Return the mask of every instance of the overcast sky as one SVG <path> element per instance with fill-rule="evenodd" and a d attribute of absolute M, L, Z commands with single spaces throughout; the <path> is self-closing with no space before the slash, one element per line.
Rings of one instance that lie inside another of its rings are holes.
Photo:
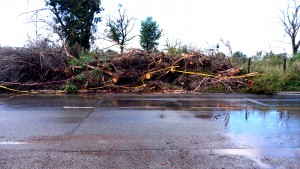
<path fill-rule="evenodd" d="M 162 0 L 102 0 L 102 5 L 106 10 L 100 14 L 104 20 L 98 27 L 101 31 L 107 15 L 115 15 L 117 12 L 118 4 L 122 4 L 124 8 L 128 9 L 128 15 L 137 18 L 134 31 L 131 36 L 139 35 L 140 22 L 150 15 L 158 23 L 163 32 L 163 36 L 160 42 L 160 49 L 165 43 L 165 39 L 179 39 L 184 43 L 193 45 L 203 49 L 220 42 L 221 50 L 225 52 L 228 50 L 221 44 L 220 39 L 228 40 L 231 44 L 233 51 L 241 51 L 250 56 L 261 50 L 269 52 L 271 50 L 277 53 L 282 52 L 291 53 L 290 46 L 280 41 L 289 42 L 289 39 L 284 34 L 283 27 L 279 23 L 279 9 L 285 7 L 286 0 L 174 0 L 170 1 Z M 28 37 L 34 37 L 35 30 L 32 23 L 27 23 L 30 15 L 19 15 L 22 13 L 35 9 L 44 8 L 44 0 L 10 0 L 0 2 L 0 20 L 1 24 L 0 41 L 0 46 L 23 46 Z M 138 37 L 127 47 L 139 47 Z M 99 41 L 96 43 L 100 48 L 106 45 L 103 41 Z"/>

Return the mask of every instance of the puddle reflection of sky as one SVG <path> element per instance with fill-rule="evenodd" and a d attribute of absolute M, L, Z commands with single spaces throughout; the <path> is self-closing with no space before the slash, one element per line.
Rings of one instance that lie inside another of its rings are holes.
<path fill-rule="evenodd" d="M 245 146 L 252 147 L 283 147 L 287 148 L 298 147 L 300 146 L 300 112 L 293 112 L 283 111 L 279 112 L 274 110 L 266 112 L 262 112 L 257 110 L 245 110 L 238 112 L 232 112 L 227 115 L 229 115 L 228 122 L 224 123 L 227 125 L 226 128 L 229 134 L 236 139 L 236 141 Z"/>

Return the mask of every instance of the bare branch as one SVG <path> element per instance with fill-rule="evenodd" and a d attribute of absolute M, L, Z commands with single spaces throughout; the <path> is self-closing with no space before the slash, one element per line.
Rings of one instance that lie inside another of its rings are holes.
<path fill-rule="evenodd" d="M 229 41 L 224 41 L 222 37 L 220 40 L 226 47 L 228 47 L 229 52 L 229 56 L 232 56 L 233 54 L 231 46 Z"/>
<path fill-rule="evenodd" d="M 291 40 L 293 55 L 296 55 L 299 47 L 300 45 L 300 40 L 296 40 L 300 27 L 300 18 L 299 14 L 300 6 L 299 4 L 298 6 L 296 0 L 293 0 L 293 4 L 289 1 L 287 5 L 287 6 L 286 10 L 280 10 L 281 16 L 279 19 L 284 28 L 285 33 L 288 34 Z"/>
<path fill-rule="evenodd" d="M 19 16 L 28 14 L 33 13 L 44 11 L 51 10 L 48 8 L 42 8 L 40 9 L 29 11 L 19 14 Z"/>
<path fill-rule="evenodd" d="M 115 18 L 115 16 L 112 20 L 109 16 L 107 24 L 109 30 L 106 30 L 105 34 L 104 34 L 107 39 L 110 39 L 115 42 L 120 46 L 121 52 L 122 53 L 123 53 L 124 47 L 128 41 L 132 40 L 135 36 L 129 37 L 128 36 L 129 34 L 133 29 L 135 25 L 136 18 L 131 17 L 130 19 L 127 14 L 127 10 L 123 10 L 122 12 L 120 8 L 118 11 L 118 18 Z"/>

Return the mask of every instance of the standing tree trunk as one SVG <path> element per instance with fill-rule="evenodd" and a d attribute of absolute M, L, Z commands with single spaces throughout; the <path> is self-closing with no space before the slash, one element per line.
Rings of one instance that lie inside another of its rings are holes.
<path fill-rule="evenodd" d="M 292 39 L 292 45 L 293 55 L 294 57 L 297 53 L 299 48 L 300 43 L 300 39 L 297 44 L 295 43 L 296 39 L 295 41 L 296 35 L 294 35 Z"/>
<path fill-rule="evenodd" d="M 291 0 L 293 1 L 293 5 L 292 6 L 290 2 L 285 10 L 281 10 L 281 13 L 282 15 L 280 19 L 282 24 L 284 27 L 285 33 L 288 34 L 291 39 L 292 44 L 292 48 L 293 56 L 294 56 L 297 54 L 300 43 L 300 39 L 298 42 L 296 39 L 300 26 L 300 14 L 299 16 L 300 5 L 297 5 L 297 4 L 296 0 Z"/>

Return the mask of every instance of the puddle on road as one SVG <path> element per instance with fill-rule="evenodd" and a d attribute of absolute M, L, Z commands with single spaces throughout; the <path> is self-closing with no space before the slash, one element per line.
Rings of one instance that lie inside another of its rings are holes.
<path fill-rule="evenodd" d="M 262 147 L 267 148 L 300 148 L 300 111 L 284 111 L 270 110 L 266 111 L 260 110 L 243 110 L 241 111 L 235 111 L 221 112 L 216 111 L 211 113 L 210 119 L 215 121 L 219 121 L 223 123 L 226 129 L 227 134 L 231 136 L 236 141 L 244 148 L 258 148 Z M 209 118 L 209 115 L 195 115 L 196 118 L 206 119 Z"/>
<path fill-rule="evenodd" d="M 217 121 L 223 123 L 226 130 L 226 134 L 230 135 L 236 141 L 240 144 L 242 148 L 261 148 L 300 148 L 300 108 L 296 105 L 299 104 L 299 99 L 291 98 L 287 100 L 287 98 L 281 99 L 280 103 L 278 99 L 266 98 L 262 97 L 258 99 L 253 99 L 237 98 L 212 100 L 208 98 L 195 98 L 191 100 L 187 99 L 179 99 L 165 98 L 161 100 L 156 99 L 127 99 L 129 98 L 110 100 L 106 100 L 102 102 L 105 106 L 113 108 L 117 107 L 128 111 L 133 110 L 160 111 L 165 112 L 157 117 L 171 121 L 177 120 L 180 121 L 187 119 L 196 118 Z M 179 117 L 174 114 L 172 116 L 172 111 L 180 112 Z M 154 117 L 148 117 L 143 119 L 139 118 L 138 120 L 143 120 Z M 168 116 L 164 114 L 169 113 Z"/>
<path fill-rule="evenodd" d="M 263 168 L 270 168 L 269 164 L 264 164 L 261 160 L 267 157 L 295 158 L 300 160 L 300 110 L 294 107 L 294 109 L 286 110 L 278 109 L 280 110 L 243 110 L 237 111 L 233 110 L 227 111 L 214 111 L 204 115 L 195 115 L 196 118 L 207 119 L 223 123 L 225 130 L 225 134 L 230 136 L 233 140 L 241 148 L 237 149 L 225 149 L 216 151 L 217 154 L 230 154 L 248 156 Z"/>

